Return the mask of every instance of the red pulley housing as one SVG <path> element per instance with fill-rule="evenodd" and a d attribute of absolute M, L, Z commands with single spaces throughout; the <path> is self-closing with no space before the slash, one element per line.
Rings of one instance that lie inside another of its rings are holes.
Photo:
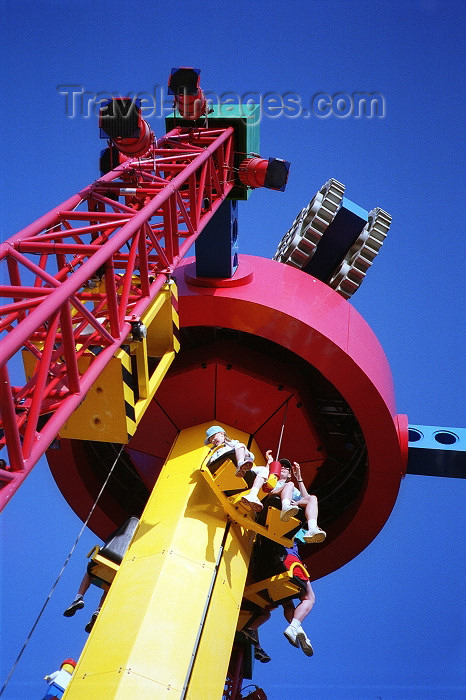
<path fill-rule="evenodd" d="M 264 187 L 280 191 L 284 191 L 286 186 L 290 164 L 286 161 L 276 158 L 263 159 L 259 157 L 251 157 L 244 160 L 239 167 L 238 177 L 242 184 L 255 188 Z"/>
<path fill-rule="evenodd" d="M 175 105 L 182 117 L 189 120 L 195 120 L 206 114 L 207 108 L 206 99 L 199 85 L 200 81 L 200 70 L 189 67 L 172 68 L 168 83 L 168 94 L 173 94 L 175 97 Z"/>
<path fill-rule="evenodd" d="M 122 153 L 130 157 L 139 157 L 145 154 L 151 146 L 153 134 L 148 124 L 141 116 L 141 100 L 128 98 L 112 98 L 101 107 L 99 118 L 99 125 L 101 138 L 107 138 Z"/>
<path fill-rule="evenodd" d="M 194 120 L 199 118 L 206 113 L 206 100 L 204 94 L 200 88 L 199 88 L 195 94 L 188 94 L 185 92 L 181 92 L 175 96 L 175 103 L 178 110 L 184 119 L 190 119 Z"/>
<path fill-rule="evenodd" d="M 256 157 L 246 159 L 240 164 L 238 176 L 241 182 L 245 185 L 256 188 L 264 186 L 265 179 L 268 166 L 268 160 Z"/>
<path fill-rule="evenodd" d="M 150 148 L 152 141 L 152 132 L 149 126 L 145 120 L 141 119 L 139 124 L 140 128 L 140 132 L 138 137 L 128 138 L 117 137 L 112 139 L 112 143 L 117 147 L 119 151 L 128 156 L 139 157 L 145 154 Z"/>

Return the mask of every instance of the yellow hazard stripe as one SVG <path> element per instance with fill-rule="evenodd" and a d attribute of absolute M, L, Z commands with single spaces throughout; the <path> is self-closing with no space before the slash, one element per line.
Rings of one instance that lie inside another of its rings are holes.
<path fill-rule="evenodd" d="M 135 409 L 134 380 L 132 370 L 132 359 L 130 353 L 130 349 L 128 345 L 123 345 L 117 353 L 121 363 L 122 370 L 123 392 L 125 408 L 126 422 L 128 436 L 129 438 L 133 436 L 137 427 Z"/>
<path fill-rule="evenodd" d="M 173 344 L 173 348 L 177 353 L 180 348 L 180 327 L 178 307 L 179 307 L 178 298 L 178 290 L 176 285 L 172 285 L 171 289 L 172 319 Z"/>

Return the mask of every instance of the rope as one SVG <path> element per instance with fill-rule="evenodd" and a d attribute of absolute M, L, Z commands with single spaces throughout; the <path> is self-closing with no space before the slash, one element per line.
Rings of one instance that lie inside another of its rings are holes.
<path fill-rule="evenodd" d="M 29 633 L 10 671 L 0 692 L 0 696 L 3 694 L 32 636 L 54 592 L 65 569 L 68 564 L 75 549 L 92 515 L 103 492 L 118 461 L 125 445 L 122 445 L 118 454 L 109 472 L 91 509 L 62 567 Z"/>
<path fill-rule="evenodd" d="M 190 661 L 183 688 L 181 693 L 180 700 L 185 700 L 187 693 L 193 670 L 194 664 L 196 660 L 199 649 L 201 639 L 205 626 L 207 616 L 212 598 L 212 595 L 217 579 L 221 561 L 225 550 L 226 543 L 230 528 L 231 523 L 227 522 L 217 556 L 205 602 L 204 609 L 202 614 L 192 652 Z"/>
<path fill-rule="evenodd" d="M 276 459 L 275 461 L 278 461 L 279 457 L 282 440 L 284 429 L 285 426 L 287 413 L 289 400 L 290 400 L 291 396 L 286 400 L 285 404 L 285 408 L 281 431 L 278 445 Z"/>

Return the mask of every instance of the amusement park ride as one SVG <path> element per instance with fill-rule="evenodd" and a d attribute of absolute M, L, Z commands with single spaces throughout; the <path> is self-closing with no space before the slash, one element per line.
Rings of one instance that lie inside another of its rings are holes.
<path fill-rule="evenodd" d="M 253 614 L 298 594 L 300 586 L 289 572 L 279 569 L 261 578 L 250 564 L 257 535 L 289 547 L 301 523 L 296 518 L 284 523 L 272 503 L 261 520 L 240 504 L 249 483 L 237 476 L 231 460 L 206 467 L 205 429 L 215 422 L 253 449 L 257 464 L 265 464 L 264 453 L 281 439 L 281 453 L 300 463 L 305 484 L 319 499 L 319 521 L 328 533 L 324 543 L 302 546 L 301 555 L 314 580 L 338 569 L 364 549 L 378 534 L 392 511 L 405 472 L 460 476 L 465 430 L 408 426 L 407 417 L 396 413 L 390 368 L 375 335 L 348 301 L 363 280 L 388 232 L 391 217 L 379 207 L 367 212 L 344 197 L 344 185 L 330 178 L 302 211 L 280 243 L 274 260 L 237 254 L 237 205 L 257 187 L 285 190 L 290 165 L 284 159 L 259 157 L 258 105 L 232 105 L 210 108 L 199 85 L 199 70 L 180 67 L 171 71 L 168 88 L 175 100 L 165 136 L 156 139 L 135 100 L 115 98 L 101 108 L 99 127 L 108 144 L 99 161 L 102 177 L 0 245 L 0 257 L 8 282 L 1 285 L 0 395 L 1 419 L 0 508 L 5 506 L 44 452 L 57 484 L 72 508 L 89 526 L 107 544 L 94 554 L 95 576 L 109 591 L 65 694 L 65 698 L 182 698 L 212 700 L 240 698 L 243 678 L 252 678 L 252 646 L 241 633 Z M 20 350 L 25 375 L 17 369 Z M 248 698 L 266 697 L 258 688 Z M 185 257 L 194 243 L 195 258 Z"/>

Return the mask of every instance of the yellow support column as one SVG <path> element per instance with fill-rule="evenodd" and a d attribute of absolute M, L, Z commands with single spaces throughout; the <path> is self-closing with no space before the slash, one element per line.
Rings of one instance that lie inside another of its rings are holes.
<path fill-rule="evenodd" d="M 64 696 L 65 700 L 80 700 L 84 698 L 149 700 L 162 698 L 188 700 L 218 700 L 222 697 L 252 546 L 253 534 L 229 521 L 217 498 L 203 478 L 199 468 L 206 452 L 202 444 L 208 423 L 181 431 L 162 470 L 142 516 L 139 526 L 117 574 Z M 234 430 L 234 436 L 246 442 L 247 436 Z"/>

